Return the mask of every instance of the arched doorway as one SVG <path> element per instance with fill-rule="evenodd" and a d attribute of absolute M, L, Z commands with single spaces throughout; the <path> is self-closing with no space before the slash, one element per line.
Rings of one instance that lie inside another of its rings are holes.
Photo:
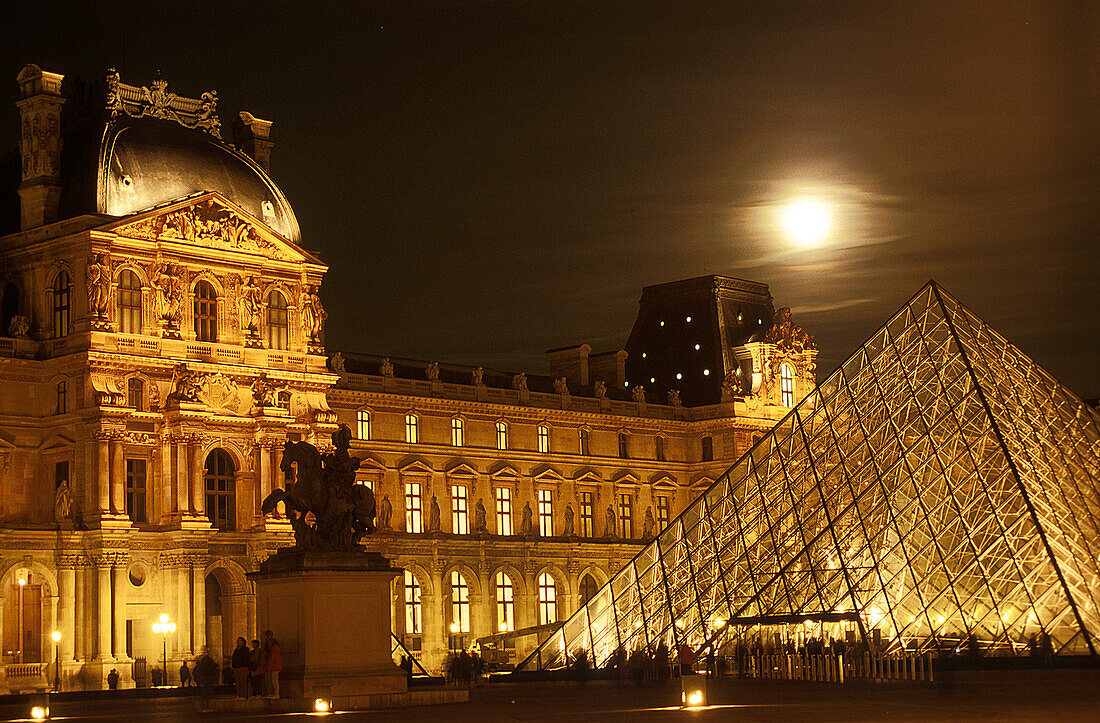
<path fill-rule="evenodd" d="M 580 584 L 580 604 L 583 606 L 593 597 L 598 590 L 599 586 L 595 579 L 589 574 L 585 574 L 582 578 Z"/>
<path fill-rule="evenodd" d="M 3 663 L 34 663 L 43 662 L 42 649 L 42 629 L 44 591 L 41 579 L 37 575 L 26 570 L 19 570 L 12 575 L 5 586 L 3 605 Z"/>

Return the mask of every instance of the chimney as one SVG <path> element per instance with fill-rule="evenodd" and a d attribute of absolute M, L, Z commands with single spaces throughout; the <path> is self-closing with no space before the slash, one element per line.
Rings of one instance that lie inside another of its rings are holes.
<path fill-rule="evenodd" d="M 33 228 L 57 221 L 61 187 L 60 180 L 60 154 L 61 150 L 60 115 L 64 100 L 60 93 L 63 75 L 46 71 L 33 64 L 27 64 L 16 77 L 21 97 L 16 104 L 21 116 L 20 150 L 22 165 L 22 181 L 18 191 L 21 201 L 21 229 Z"/>
<path fill-rule="evenodd" d="M 274 144 L 270 139 L 270 133 L 273 122 L 257 118 L 246 111 L 241 111 L 233 122 L 232 127 L 234 142 L 242 151 L 256 161 L 266 172 L 270 171 L 270 156 Z"/>

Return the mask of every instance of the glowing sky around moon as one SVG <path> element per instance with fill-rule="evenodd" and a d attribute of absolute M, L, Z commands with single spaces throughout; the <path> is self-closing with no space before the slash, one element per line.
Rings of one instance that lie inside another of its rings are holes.
<path fill-rule="evenodd" d="M 814 248 L 824 242 L 831 232 L 833 225 L 833 216 L 831 207 L 821 200 L 813 198 L 799 198 L 781 207 L 781 224 L 784 232 L 791 242 L 802 248 Z"/>

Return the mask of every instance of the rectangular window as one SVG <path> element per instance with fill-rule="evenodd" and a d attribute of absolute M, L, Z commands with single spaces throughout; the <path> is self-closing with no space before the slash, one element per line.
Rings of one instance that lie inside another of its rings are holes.
<path fill-rule="evenodd" d="M 580 450 L 580 454 L 585 456 L 590 455 L 590 432 L 586 429 L 579 430 Z"/>
<path fill-rule="evenodd" d="M 537 429 L 538 449 L 539 453 L 549 453 L 549 427 L 544 425 L 539 425 Z"/>
<path fill-rule="evenodd" d="M 62 272 L 58 277 L 54 291 L 53 305 L 54 338 L 63 338 L 68 336 L 69 332 L 70 308 L 70 288 L 67 275 Z"/>
<path fill-rule="evenodd" d="M 418 419 L 417 415 L 411 413 L 406 415 L 405 420 L 405 433 L 406 443 L 415 444 L 419 442 L 418 425 Z"/>
<path fill-rule="evenodd" d="M 470 629 L 470 614 L 469 587 L 463 575 L 457 571 L 452 571 L 450 579 L 452 610 L 452 623 L 457 624 L 457 633 L 468 633 Z M 452 642 L 451 647 L 456 647 Z"/>
<path fill-rule="evenodd" d="M 507 434 L 507 424 L 504 422 L 496 422 L 496 442 L 498 450 L 506 450 L 508 445 Z"/>
<path fill-rule="evenodd" d="M 666 461 L 665 450 L 665 439 L 661 436 L 657 436 L 655 439 L 655 445 L 656 459 L 659 461 Z"/>
<path fill-rule="evenodd" d="M 132 521 L 136 523 L 147 523 L 146 502 L 146 459 L 125 459 L 126 468 L 125 495 L 126 512 Z"/>
<path fill-rule="evenodd" d="M 495 492 L 496 500 L 497 530 L 498 534 L 508 536 L 513 535 L 510 489 L 505 487 L 498 487 Z"/>
<path fill-rule="evenodd" d="M 627 433 L 621 431 L 618 435 L 618 454 L 620 458 L 628 458 L 627 437 Z"/>
<path fill-rule="evenodd" d="M 422 510 L 421 487 L 420 483 L 412 482 L 407 482 L 405 486 L 406 516 L 406 532 L 413 533 L 420 533 L 423 531 L 422 524 Z"/>
<path fill-rule="evenodd" d="M 553 537 L 553 514 L 552 491 L 545 489 L 540 489 L 538 492 L 538 506 L 539 534 L 543 537 Z"/>
<path fill-rule="evenodd" d="M 465 535 L 469 533 L 468 520 L 468 506 L 467 487 L 464 485 L 453 485 L 451 488 L 452 512 L 452 533 Z"/>
<path fill-rule="evenodd" d="M 456 447 L 460 447 L 464 446 L 464 421 L 459 418 L 453 418 L 451 421 L 452 445 Z"/>
<path fill-rule="evenodd" d="M 633 538 L 633 526 L 632 522 L 633 498 L 632 494 L 628 493 L 621 493 L 619 496 L 619 506 L 620 534 L 622 538 L 627 539 Z"/>
<path fill-rule="evenodd" d="M 664 529 L 669 525 L 671 512 L 670 505 L 670 497 L 662 495 L 656 497 L 657 517 L 657 524 L 659 531 Z"/>
<path fill-rule="evenodd" d="M 361 440 L 369 440 L 371 437 L 371 412 L 368 410 L 359 410 L 357 413 L 357 438 Z"/>
<path fill-rule="evenodd" d="M 65 414 L 67 411 L 67 388 L 65 380 L 57 383 L 56 390 L 56 414 Z"/>
<path fill-rule="evenodd" d="M 412 573 L 406 570 L 404 574 L 405 588 L 405 635 L 416 635 L 422 633 L 422 612 L 421 589 L 418 581 Z"/>
<path fill-rule="evenodd" d="M 785 364 L 781 366 L 781 382 L 782 404 L 785 408 L 794 406 L 794 385 L 793 372 L 790 366 Z"/>
<path fill-rule="evenodd" d="M 580 530 L 581 536 L 588 538 L 593 537 L 594 492 L 581 491 L 580 496 Z"/>
<path fill-rule="evenodd" d="M 701 441 L 702 461 L 712 461 L 714 457 L 713 448 L 713 438 L 709 436 L 704 436 Z"/>
<path fill-rule="evenodd" d="M 138 411 L 144 411 L 143 400 L 144 384 L 141 379 L 131 378 L 127 383 L 128 406 Z"/>

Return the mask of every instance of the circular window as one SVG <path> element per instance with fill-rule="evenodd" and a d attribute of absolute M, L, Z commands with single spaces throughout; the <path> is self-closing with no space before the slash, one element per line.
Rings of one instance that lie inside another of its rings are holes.
<path fill-rule="evenodd" d="M 146 575 L 144 570 L 141 566 L 135 565 L 129 569 L 129 579 L 132 585 L 136 587 L 139 587 L 143 585 L 146 579 Z"/>

